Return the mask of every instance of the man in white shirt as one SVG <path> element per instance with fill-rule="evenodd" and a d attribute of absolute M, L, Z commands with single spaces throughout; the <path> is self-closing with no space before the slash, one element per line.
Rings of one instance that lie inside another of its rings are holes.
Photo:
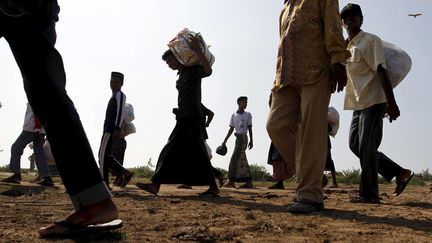
<path fill-rule="evenodd" d="M 347 62 L 347 72 L 348 80 L 346 90 L 344 109 L 353 111 L 349 140 L 350 149 L 360 160 L 362 170 L 359 194 L 352 198 L 352 202 L 361 203 L 380 203 L 378 189 L 378 172 L 388 181 L 396 177 L 396 184 L 395 195 L 400 195 L 414 174 L 411 171 L 403 168 L 377 150 L 382 140 L 383 124 L 383 116 L 387 115 L 391 123 L 401 115 L 395 100 L 391 84 L 387 74 L 383 46 L 379 37 L 361 30 L 361 26 L 363 22 L 363 17 L 360 5 L 349 3 L 342 9 L 341 14 L 343 26 L 348 32 L 348 49 L 352 55 Z"/>
<path fill-rule="evenodd" d="M 24 121 L 23 130 L 14 143 L 11 148 L 10 169 L 13 173 L 13 175 L 9 177 L 2 180 L 3 182 L 14 183 L 19 184 L 22 178 L 21 175 L 21 168 L 20 164 L 22 155 L 25 148 L 29 143 L 33 143 L 33 147 L 36 165 L 38 170 L 39 176 L 42 179 L 36 183 L 45 186 L 52 186 L 54 185 L 49 168 L 47 162 L 47 157 L 43 148 L 45 132 L 41 124 L 37 118 L 34 114 L 30 104 L 27 103 L 27 107 Z"/>
<path fill-rule="evenodd" d="M 245 111 L 247 104 L 247 96 L 242 96 L 237 99 L 238 109 L 231 117 L 230 123 L 230 127 L 226 136 L 222 144 L 224 146 L 235 129 L 235 134 L 236 138 L 235 147 L 230 161 L 229 168 L 229 181 L 225 187 L 235 187 L 235 182 L 246 182 L 239 188 L 253 188 L 252 178 L 250 169 L 245 152 L 247 148 L 252 149 L 253 145 L 252 124 L 252 116 L 250 112 Z M 249 132 L 250 141 L 248 143 L 248 138 L 247 133 Z"/>

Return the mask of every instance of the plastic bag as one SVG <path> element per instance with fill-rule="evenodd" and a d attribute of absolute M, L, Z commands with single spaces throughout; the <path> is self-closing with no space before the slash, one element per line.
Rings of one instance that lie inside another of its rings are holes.
<path fill-rule="evenodd" d="M 213 157 L 212 153 L 212 149 L 210 147 L 205 140 L 204 142 L 207 154 L 209 158 L 210 161 Z"/>
<path fill-rule="evenodd" d="M 384 55 L 386 60 L 387 68 L 387 72 L 393 88 L 395 88 L 406 76 L 410 70 L 412 65 L 412 61 L 409 55 L 403 50 L 394 44 L 384 41 L 382 41 L 384 49 Z"/>
<path fill-rule="evenodd" d="M 136 129 L 133 123 L 123 123 L 123 124 L 120 130 L 120 135 L 121 137 L 125 137 L 131 134 L 136 133 Z"/>
<path fill-rule="evenodd" d="M 328 106 L 328 123 L 331 128 L 331 131 L 328 133 L 334 138 L 338 131 L 340 123 L 339 121 L 340 119 L 339 113 L 338 112 L 334 107 L 330 106 L 329 108 Z"/>
<path fill-rule="evenodd" d="M 132 105 L 128 103 L 125 103 L 123 110 L 123 121 L 127 124 L 131 123 L 134 119 L 134 110 Z"/>
<path fill-rule="evenodd" d="M 190 42 L 190 35 L 195 36 L 199 41 L 201 45 L 201 49 L 204 55 L 209 62 L 210 66 L 214 65 L 215 59 L 214 55 L 210 52 L 209 48 L 202 37 L 200 33 L 196 33 L 185 28 L 176 35 L 168 44 L 168 46 L 175 56 L 180 63 L 185 66 L 191 66 L 199 64 L 199 60 L 197 56 L 191 47 Z"/>

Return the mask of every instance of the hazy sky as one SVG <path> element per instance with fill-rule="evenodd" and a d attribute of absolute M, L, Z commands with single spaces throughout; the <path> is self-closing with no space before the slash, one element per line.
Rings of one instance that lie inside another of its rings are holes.
<path fill-rule="evenodd" d="M 202 85 L 203 103 L 215 112 L 215 117 L 209 129 L 209 144 L 213 150 L 222 142 L 228 130 L 230 115 L 237 109 L 236 98 L 242 95 L 249 96 L 248 110 L 253 116 L 254 148 L 246 153 L 251 164 L 264 165 L 271 172 L 271 167 L 266 164 L 268 149 L 270 142 L 265 127 L 268 110 L 268 98 L 274 77 L 278 38 L 278 19 L 283 0 L 161 0 L 157 1 L 143 0 L 84 0 L 60 1 L 60 20 L 57 25 L 58 38 L 57 47 L 64 59 L 67 77 L 67 89 L 77 108 L 95 155 L 98 152 L 106 106 L 111 94 L 109 83 L 111 70 L 125 73 L 123 90 L 127 96 L 127 102 L 134 106 L 136 133 L 127 137 L 128 145 L 125 161 L 126 168 L 146 165 L 150 157 L 155 165 L 159 154 L 175 124 L 174 115 L 170 112 L 176 105 L 177 92 L 175 88 L 176 72 L 169 69 L 161 59 L 161 55 L 167 48 L 167 43 L 182 29 L 186 27 L 202 34 L 216 58 L 211 77 L 203 79 Z M 407 51 L 414 63 L 410 75 L 394 90 L 401 112 L 401 117 L 394 123 L 385 122 L 384 137 L 380 149 L 399 164 L 418 172 L 431 167 L 429 149 L 431 149 L 432 119 L 430 101 L 432 86 L 430 80 L 432 67 L 430 39 L 432 0 L 363 0 L 354 2 L 362 5 L 364 18 L 363 30 L 375 34 Z M 9 164 L 10 147 L 22 130 L 26 101 L 20 74 L 5 40 L 0 39 L 0 65 L 1 79 L 0 100 L 3 106 L 0 110 L 0 135 L 0 165 Z M 341 125 L 336 138 L 332 139 L 333 147 L 332 153 L 337 171 L 361 167 L 357 159 L 348 148 L 348 132 L 352 112 L 343 110 L 343 92 L 332 95 L 331 105 L 338 109 L 341 116 Z M 235 139 L 233 135 L 228 142 L 228 154 L 224 157 L 215 154 L 212 163 L 227 170 Z M 27 158 L 32 150 L 26 149 L 22 159 L 22 168 L 30 167 Z M 414 19 L 407 14 L 417 12 L 424 14 Z M 340 1 L 341 8 L 349 1 Z M 75 150 L 72 143 L 71 154 Z"/>

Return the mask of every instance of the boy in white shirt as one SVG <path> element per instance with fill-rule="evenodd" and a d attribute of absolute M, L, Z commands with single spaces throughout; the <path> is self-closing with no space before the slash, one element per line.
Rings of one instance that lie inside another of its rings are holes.
<path fill-rule="evenodd" d="M 242 96 L 237 99 L 238 109 L 231 117 L 230 122 L 230 127 L 226 136 L 222 144 L 224 146 L 235 129 L 236 138 L 235 147 L 230 161 L 229 168 L 229 181 L 225 187 L 235 187 L 235 182 L 246 182 L 239 188 L 253 188 L 252 178 L 250 168 L 246 156 L 245 152 L 247 148 L 252 149 L 253 145 L 252 124 L 252 116 L 250 112 L 245 111 L 247 104 L 247 96 Z M 247 133 L 249 132 L 250 141 L 248 143 L 248 138 Z"/>

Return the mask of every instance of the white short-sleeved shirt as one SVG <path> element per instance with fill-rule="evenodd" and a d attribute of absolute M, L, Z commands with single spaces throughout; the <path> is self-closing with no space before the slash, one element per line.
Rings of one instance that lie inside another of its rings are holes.
<path fill-rule="evenodd" d="M 345 110 L 361 110 L 376 104 L 387 102 L 385 94 L 379 77 L 377 71 L 378 66 L 381 64 L 383 68 L 386 68 L 386 64 L 384 55 L 384 51 L 381 39 L 373 34 L 361 31 L 349 42 L 347 48 L 350 52 L 351 56 L 347 61 L 347 67 L 346 65 L 348 79 L 345 98 L 344 107 Z"/>
<path fill-rule="evenodd" d="M 248 128 L 252 126 L 252 116 L 250 112 L 244 111 L 243 113 L 239 113 L 235 112 L 236 113 L 232 114 L 230 121 L 230 127 L 232 127 L 234 128 L 236 133 L 241 134 L 247 134 L 248 130 Z"/>

